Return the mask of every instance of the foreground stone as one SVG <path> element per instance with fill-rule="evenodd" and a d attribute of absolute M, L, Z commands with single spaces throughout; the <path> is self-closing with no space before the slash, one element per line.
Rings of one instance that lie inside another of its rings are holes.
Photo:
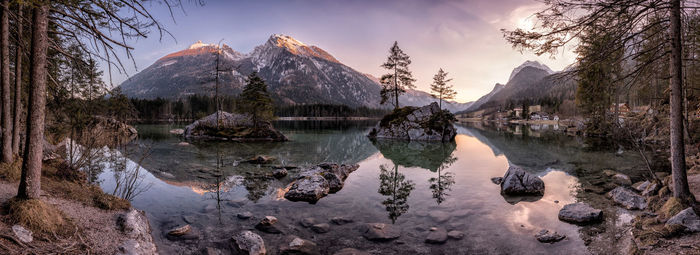
<path fill-rule="evenodd" d="M 15 235 L 21 242 L 25 243 L 29 243 L 33 241 L 33 235 L 32 231 L 28 230 L 25 228 L 19 225 L 12 225 L 12 230 Z"/>
<path fill-rule="evenodd" d="M 585 224 L 597 222 L 602 220 L 603 213 L 602 210 L 596 209 L 587 204 L 579 202 L 580 203 L 575 203 L 566 205 L 559 211 L 558 218 L 563 221 L 580 224 Z"/>
<path fill-rule="evenodd" d="M 456 135 L 456 130 L 452 123 L 455 120 L 452 114 L 445 110 L 441 110 L 438 104 L 434 102 L 428 105 L 419 108 L 411 107 L 405 107 L 398 109 L 386 116 L 372 129 L 368 135 L 372 139 L 389 139 L 439 141 L 452 141 Z"/>
<path fill-rule="evenodd" d="M 248 219 L 252 217 L 254 215 L 250 212 L 246 211 L 247 212 L 242 212 L 237 214 L 237 218 L 242 219 Z"/>
<path fill-rule="evenodd" d="M 295 181 L 294 181 L 288 186 L 288 190 L 285 194 L 285 198 L 292 201 L 303 201 L 311 203 L 315 203 L 320 199 L 331 193 L 337 192 L 344 186 L 344 182 L 351 172 L 355 171 L 360 166 L 356 164 L 352 165 L 343 165 L 324 163 L 301 172 Z"/>
<path fill-rule="evenodd" d="M 504 176 L 501 184 L 501 188 L 502 194 L 509 195 L 543 195 L 545 189 L 544 182 L 538 177 L 530 174 L 521 168 L 516 166 L 510 166 Z"/>
<path fill-rule="evenodd" d="M 177 227 L 172 229 L 167 232 L 168 235 L 173 236 L 182 236 L 186 234 L 191 231 L 191 227 L 188 223 L 187 225 Z"/>
<path fill-rule="evenodd" d="M 218 126 L 217 123 L 217 113 L 212 114 L 196 121 L 185 127 L 183 135 L 186 139 L 203 140 L 219 140 L 242 141 L 286 141 L 287 139 L 282 133 L 273 128 L 272 123 L 265 121 L 260 121 L 253 123 L 252 118 L 246 114 L 238 114 L 218 111 Z"/>
<path fill-rule="evenodd" d="M 330 231 L 330 225 L 326 223 L 323 223 L 319 224 L 315 224 L 310 227 L 312 231 L 316 232 L 317 233 L 326 233 Z"/>
<path fill-rule="evenodd" d="M 433 244 L 442 244 L 446 242 L 448 237 L 447 233 L 444 229 L 440 228 L 432 227 L 425 240 L 426 243 Z"/>
<path fill-rule="evenodd" d="M 241 254 L 256 255 L 266 255 L 266 250 L 264 240 L 257 234 L 253 232 L 249 231 L 244 231 L 237 234 L 232 237 L 232 246 L 235 251 Z"/>
<path fill-rule="evenodd" d="M 692 207 L 688 207 L 669 219 L 666 223 L 666 226 L 678 225 L 682 226 L 684 231 L 689 233 L 700 232 L 700 218 L 694 211 Z"/>
<path fill-rule="evenodd" d="M 540 242 L 545 243 L 551 243 L 558 242 L 562 240 L 567 237 L 565 235 L 561 235 L 556 232 L 550 232 L 549 230 L 543 229 L 539 232 L 539 233 L 535 235 L 536 239 Z"/>
<path fill-rule="evenodd" d="M 272 216 L 266 216 L 254 227 L 259 230 L 267 233 L 278 234 L 282 233 L 282 232 L 278 227 L 277 221 L 278 221 L 276 217 Z"/>
<path fill-rule="evenodd" d="M 641 210 L 647 208 L 647 202 L 645 198 L 635 193 L 635 192 L 624 187 L 617 187 L 608 193 L 607 196 L 611 199 L 616 203 L 624 207 L 629 210 L 633 210 L 637 209 Z"/>
<path fill-rule="evenodd" d="M 332 254 L 335 255 L 370 255 L 370 253 L 352 248 L 344 248 Z"/>
<path fill-rule="evenodd" d="M 351 223 L 355 222 L 354 221 L 354 220 L 344 217 L 338 216 L 340 217 L 333 217 L 330 221 L 335 224 L 338 225 L 343 225 Z"/>
<path fill-rule="evenodd" d="M 400 229 L 394 225 L 382 223 L 368 223 L 365 228 L 363 232 L 363 237 L 371 241 L 376 241 L 383 242 L 390 241 L 396 239 L 400 237 L 401 233 Z"/>
<path fill-rule="evenodd" d="M 287 242 L 280 247 L 280 254 L 286 255 L 287 254 L 299 254 L 308 255 L 319 254 L 317 246 L 314 242 L 300 238 L 296 236 L 290 236 L 287 238 Z"/>
<path fill-rule="evenodd" d="M 121 244 L 116 254 L 157 254 L 157 249 L 153 241 L 151 234 L 151 229 L 146 216 L 145 212 L 137 210 L 132 208 L 130 211 L 120 214 L 117 218 L 117 225 L 121 231 L 125 233 L 130 239 Z"/>
<path fill-rule="evenodd" d="M 465 234 L 463 232 L 455 230 L 454 230 L 447 232 L 448 237 L 452 239 L 459 240 L 463 238 L 464 238 Z"/>

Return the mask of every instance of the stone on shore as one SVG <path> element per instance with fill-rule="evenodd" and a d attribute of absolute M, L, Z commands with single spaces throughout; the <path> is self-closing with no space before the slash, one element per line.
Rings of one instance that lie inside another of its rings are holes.
<path fill-rule="evenodd" d="M 33 232 L 19 225 L 13 225 L 12 227 L 12 231 L 19 240 L 20 241 L 24 243 L 29 243 L 33 241 Z"/>
<path fill-rule="evenodd" d="M 628 186 L 632 185 L 632 183 L 630 177 L 626 175 L 617 173 L 619 174 L 612 175 L 612 181 L 617 184 L 620 185 L 624 186 Z"/>
<path fill-rule="evenodd" d="M 559 211 L 558 218 L 563 221 L 579 224 L 585 224 L 597 222 L 602 220 L 603 213 L 602 210 L 596 209 L 587 204 L 579 202 L 580 203 L 567 204 Z"/>
<path fill-rule="evenodd" d="M 618 187 L 607 193 L 607 197 L 611 198 L 614 202 L 624 207 L 629 210 L 633 210 L 637 209 L 642 210 L 647 207 L 647 202 L 645 198 L 635 193 L 635 192 L 624 187 Z"/>
<path fill-rule="evenodd" d="M 257 234 L 253 232 L 249 231 L 244 231 L 237 234 L 232 237 L 232 246 L 235 251 L 240 254 L 257 255 L 266 255 L 266 250 L 264 240 Z"/>
<path fill-rule="evenodd" d="M 501 190 L 503 194 L 508 195 L 543 195 L 545 188 L 544 182 L 538 177 L 530 174 L 521 168 L 516 166 L 510 166 L 504 176 L 501 184 Z"/>
<path fill-rule="evenodd" d="M 696 232 L 700 232 L 700 218 L 694 211 L 692 207 L 688 207 L 672 217 L 666 222 L 666 226 L 678 225 L 682 226 L 682 229 L 686 232 L 692 233 Z"/>
<path fill-rule="evenodd" d="M 123 233 L 127 234 L 129 239 L 120 245 L 119 250 L 116 254 L 143 254 L 148 255 L 153 254 L 157 254 L 157 249 L 152 238 L 150 225 L 146 216 L 145 212 L 133 209 L 129 211 L 121 214 L 117 218 L 117 225 Z"/>

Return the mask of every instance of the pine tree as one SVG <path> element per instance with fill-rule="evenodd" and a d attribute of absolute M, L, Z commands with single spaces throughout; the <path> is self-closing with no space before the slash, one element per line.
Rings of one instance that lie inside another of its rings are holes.
<path fill-rule="evenodd" d="M 2 3 L 2 12 L 0 15 L 0 67 L 1 73 L 0 78 L 2 105 L 1 123 L 2 127 L 2 148 L 0 160 L 4 163 L 11 163 L 13 159 L 12 154 L 12 134 L 11 99 L 10 75 L 9 40 L 9 18 L 10 14 L 9 7 L 10 2 L 8 0 L 4 0 Z"/>
<path fill-rule="evenodd" d="M 390 53 L 385 63 L 380 66 L 390 71 L 390 73 L 382 76 L 379 82 L 382 84 L 381 97 L 381 104 L 385 104 L 392 96 L 394 100 L 394 108 L 399 109 L 399 96 L 407 91 L 405 90 L 415 88 L 414 81 L 412 74 L 408 68 L 408 66 L 411 62 L 410 57 L 400 49 L 396 41 L 390 49 Z"/>
<path fill-rule="evenodd" d="M 433 76 L 434 81 L 431 85 L 431 92 L 432 90 L 431 96 L 434 98 L 439 99 L 439 105 L 441 110 L 441 104 L 443 100 L 447 100 L 454 99 L 457 93 L 453 88 L 453 86 L 448 84 L 453 79 L 446 79 L 448 72 L 443 71 L 441 67 L 437 74 Z"/>
<path fill-rule="evenodd" d="M 250 114 L 255 128 L 257 128 L 257 123 L 262 120 L 270 120 L 273 116 L 274 111 L 271 97 L 270 96 L 267 91 L 267 86 L 264 80 L 258 76 L 257 72 L 252 72 L 247 79 L 247 83 L 239 96 L 241 112 Z"/>

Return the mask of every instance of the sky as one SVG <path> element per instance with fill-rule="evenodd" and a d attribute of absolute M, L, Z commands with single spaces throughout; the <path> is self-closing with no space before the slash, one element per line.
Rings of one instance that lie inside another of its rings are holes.
<path fill-rule="evenodd" d="M 456 101 L 463 102 L 475 100 L 490 91 L 496 83 L 506 83 L 512 69 L 527 60 L 536 60 L 547 65 L 556 72 L 575 62 L 575 55 L 569 47 L 554 55 L 537 56 L 531 53 L 515 50 L 503 38 L 500 29 L 531 28 L 537 23 L 533 13 L 543 8 L 542 3 L 532 0 L 465 0 L 461 1 L 441 0 L 343 0 L 267 0 L 243 1 L 204 0 L 204 6 L 193 1 L 183 0 L 183 8 L 173 9 L 173 16 L 164 5 L 152 4 L 151 9 L 155 18 L 161 22 L 172 35 L 160 38 L 157 33 L 151 33 L 148 38 L 130 41 L 130 46 L 134 47 L 133 62 L 126 60 L 129 64 L 125 73 L 112 70 L 111 83 L 116 85 L 152 64 L 163 55 L 184 49 L 199 40 L 205 43 L 216 43 L 221 41 L 240 53 L 250 53 L 255 46 L 263 44 L 273 34 L 286 34 L 308 45 L 315 45 L 327 51 L 340 61 L 358 71 L 379 77 L 387 71 L 379 67 L 386 59 L 390 47 L 395 40 L 413 62 L 409 67 L 417 80 L 415 84 L 418 90 L 428 91 L 434 74 L 441 68 L 449 73 L 448 77 L 453 79 L 452 84 L 458 93 Z M 111 79 L 105 74 L 108 84 Z"/>

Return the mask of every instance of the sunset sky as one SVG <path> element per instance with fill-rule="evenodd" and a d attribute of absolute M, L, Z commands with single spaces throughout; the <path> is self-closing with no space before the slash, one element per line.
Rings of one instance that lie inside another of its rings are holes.
<path fill-rule="evenodd" d="M 386 59 L 389 47 L 395 40 L 414 62 L 410 67 L 414 75 L 418 89 L 428 91 L 433 76 L 440 67 L 449 72 L 458 93 L 457 101 L 463 102 L 475 100 L 492 89 L 495 83 L 506 83 L 512 69 L 526 60 L 538 60 L 556 71 L 561 70 L 574 61 L 575 57 L 570 48 L 554 56 L 537 56 L 526 52 L 522 54 L 511 47 L 503 38 L 500 29 L 512 29 L 516 27 L 530 28 L 535 21 L 531 14 L 542 8 L 541 3 L 531 0 L 467 0 L 463 1 L 435 0 L 333 1 L 299 0 L 221 1 L 207 0 L 203 7 L 185 0 L 183 9 L 174 9 L 174 21 L 165 7 L 156 5 L 152 7 L 154 16 L 163 23 L 175 38 L 165 37 L 160 41 L 157 34 L 151 34 L 149 38 L 130 42 L 134 49 L 136 69 L 130 64 L 126 74 L 113 71 L 112 81 L 116 86 L 128 77 L 147 67 L 164 55 L 186 48 L 198 40 L 208 43 L 215 43 L 222 39 L 225 44 L 242 53 L 249 53 L 256 46 L 264 43 L 274 33 L 289 35 L 304 43 L 317 46 L 327 51 L 343 63 L 361 72 L 379 76 L 386 72 L 378 66 Z"/>

